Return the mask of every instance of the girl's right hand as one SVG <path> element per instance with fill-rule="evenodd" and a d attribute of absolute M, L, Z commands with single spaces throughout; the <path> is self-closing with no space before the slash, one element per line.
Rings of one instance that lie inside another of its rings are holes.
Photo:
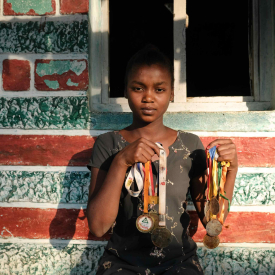
<path fill-rule="evenodd" d="M 156 144 L 144 138 L 139 138 L 139 139 L 125 147 L 117 154 L 115 158 L 118 163 L 126 167 L 133 166 L 134 164 L 139 162 L 144 163 L 151 160 L 156 153 L 159 157 L 160 151 L 160 150 Z"/>

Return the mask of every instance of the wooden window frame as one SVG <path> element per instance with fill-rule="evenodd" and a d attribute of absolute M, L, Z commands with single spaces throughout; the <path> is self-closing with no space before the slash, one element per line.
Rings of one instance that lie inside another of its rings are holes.
<path fill-rule="evenodd" d="M 217 112 L 240 111 L 260 111 L 274 109 L 275 105 L 275 50 L 274 45 L 275 30 L 274 22 L 275 0 L 252 0 L 252 35 L 250 35 L 250 74 L 253 96 L 199 97 L 188 98 L 186 95 L 186 55 L 185 48 L 186 4 L 186 0 L 174 0 L 174 33 L 174 76 L 175 80 L 174 85 L 175 94 L 174 101 L 169 105 L 168 112 Z M 90 111 L 103 112 L 131 112 L 127 101 L 124 97 L 113 98 L 109 98 L 109 0 L 90 0 L 89 17 L 89 73 L 90 83 L 88 91 Z"/>

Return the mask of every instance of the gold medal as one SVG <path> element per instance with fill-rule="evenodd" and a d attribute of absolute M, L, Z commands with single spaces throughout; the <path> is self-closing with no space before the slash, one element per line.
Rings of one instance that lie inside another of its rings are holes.
<path fill-rule="evenodd" d="M 222 225 L 217 219 L 213 219 L 207 223 L 206 228 L 207 234 L 213 237 L 213 236 L 217 236 L 221 233 L 222 229 Z"/>
<path fill-rule="evenodd" d="M 153 219 L 150 215 L 146 214 L 143 214 L 139 216 L 136 221 L 136 226 L 139 231 L 143 233 L 149 233 L 154 228 L 154 224 L 155 224 Z"/>
<path fill-rule="evenodd" d="M 159 215 L 155 212 L 149 212 L 150 218 L 151 216 L 154 222 L 154 226 L 153 228 L 154 230 L 157 226 L 158 228 L 159 219 Z"/>
<path fill-rule="evenodd" d="M 170 231 L 165 227 L 158 227 L 154 229 L 151 235 L 151 239 L 154 245 L 160 248 L 163 248 L 168 247 L 172 240 L 172 235 Z"/>
<path fill-rule="evenodd" d="M 210 201 L 210 210 L 213 215 L 217 215 L 219 212 L 219 207 L 220 209 L 219 204 L 219 202 L 216 197 L 213 197 Z"/>
<path fill-rule="evenodd" d="M 203 239 L 203 243 L 205 247 L 209 249 L 213 249 L 217 247 L 218 247 L 218 246 L 220 242 L 220 240 L 218 236 L 212 237 L 214 236 L 205 235 Z"/>

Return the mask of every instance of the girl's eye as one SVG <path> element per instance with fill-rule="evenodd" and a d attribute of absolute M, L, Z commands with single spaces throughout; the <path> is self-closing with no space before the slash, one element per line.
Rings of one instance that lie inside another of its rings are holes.
<path fill-rule="evenodd" d="M 133 90 L 135 91 L 139 91 L 137 92 L 142 91 L 142 88 L 140 87 L 134 87 Z"/>
<path fill-rule="evenodd" d="M 161 88 L 156 89 L 157 92 L 164 92 L 165 90 Z"/>

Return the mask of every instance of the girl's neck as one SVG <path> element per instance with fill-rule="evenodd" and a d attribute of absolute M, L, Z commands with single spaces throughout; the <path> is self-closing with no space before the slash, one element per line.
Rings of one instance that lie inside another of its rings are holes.
<path fill-rule="evenodd" d="M 134 119 L 132 124 L 124 130 L 131 132 L 131 139 L 135 140 L 141 137 L 145 138 L 152 141 L 156 138 L 165 134 L 167 130 L 167 129 L 166 125 L 165 127 L 162 120 L 156 121 L 149 123 L 144 123 L 137 121 Z"/>

